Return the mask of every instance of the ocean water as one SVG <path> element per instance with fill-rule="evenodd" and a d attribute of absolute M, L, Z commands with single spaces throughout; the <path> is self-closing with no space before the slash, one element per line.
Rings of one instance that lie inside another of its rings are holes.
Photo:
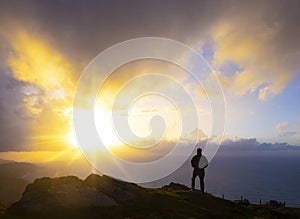
<path fill-rule="evenodd" d="M 252 203 L 259 203 L 260 199 L 264 203 L 270 200 L 276 200 L 282 202 L 286 202 L 287 207 L 288 206 L 300 207 L 300 154 L 277 154 L 279 153 L 270 155 L 265 154 L 261 155 L 237 156 L 220 156 L 213 160 L 206 172 L 206 185 L 207 191 L 217 196 L 222 196 L 224 193 L 225 198 L 233 200 L 235 199 L 246 198 Z"/>
<path fill-rule="evenodd" d="M 244 153 L 237 153 L 217 154 L 211 162 L 206 170 L 205 183 L 205 191 L 219 197 L 223 194 L 226 199 L 235 200 L 241 199 L 241 195 L 252 203 L 266 202 L 272 200 L 276 200 L 280 202 L 286 202 L 286 206 L 295 207 L 300 207 L 300 151 L 290 151 L 280 152 L 276 152 L 259 152 L 243 154 Z M 190 181 L 192 170 L 188 160 L 182 167 L 169 176 L 158 181 L 147 184 L 144 186 L 158 187 L 172 182 L 178 182 L 190 186 Z M 196 181 L 197 188 L 199 188 L 199 181 Z"/>

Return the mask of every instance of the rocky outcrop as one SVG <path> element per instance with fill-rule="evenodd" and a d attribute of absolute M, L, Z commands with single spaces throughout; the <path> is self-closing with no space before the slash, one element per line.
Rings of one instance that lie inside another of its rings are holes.
<path fill-rule="evenodd" d="M 130 183 L 115 179 L 112 178 L 104 175 L 105 176 L 101 176 L 94 174 L 92 174 L 86 178 L 83 183 L 86 187 L 97 190 L 98 191 L 111 197 L 118 202 L 126 201 L 135 199 L 137 195 L 136 193 L 141 190 L 143 189 L 135 184 L 131 183 Z"/>
<path fill-rule="evenodd" d="M 143 188 L 136 185 L 136 184 L 125 182 L 107 176 L 103 176 L 92 174 L 84 180 L 82 180 L 75 176 L 68 176 L 56 178 L 52 178 L 46 177 L 34 180 L 34 183 L 28 185 L 19 202 L 18 202 L 11 207 L 14 209 L 21 209 L 30 211 L 35 210 L 49 209 L 57 207 L 92 207 L 90 206 L 99 207 L 116 206 L 121 202 L 135 199 L 139 191 L 143 190 Z"/>
<path fill-rule="evenodd" d="M 165 189 L 176 190 L 181 190 L 186 191 L 190 190 L 190 188 L 184 185 L 172 182 L 168 185 L 166 185 L 161 188 Z"/>

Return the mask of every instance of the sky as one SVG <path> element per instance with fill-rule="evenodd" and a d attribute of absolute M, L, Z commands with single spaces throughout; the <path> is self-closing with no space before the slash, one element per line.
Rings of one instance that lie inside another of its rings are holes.
<path fill-rule="evenodd" d="M 199 52 L 214 70 L 223 89 L 226 103 L 226 115 L 225 138 L 232 139 L 256 139 L 261 143 L 266 142 L 271 143 L 282 142 L 300 147 L 300 40 L 299 14 L 300 2 L 295 0 L 281 1 L 239 1 L 235 0 L 219 1 L 91 1 L 70 1 L 64 0 L 44 1 L 21 1 L 1 0 L 0 5 L 0 133 L 1 142 L 0 151 L 3 156 L 15 152 L 59 152 L 76 148 L 72 131 L 72 111 L 74 94 L 78 80 L 89 62 L 101 52 L 117 43 L 140 37 L 160 37 L 172 39 L 184 43 Z M 209 107 L 203 99 L 203 91 L 194 89 L 189 78 L 185 78 L 181 70 L 159 62 L 148 61 L 122 67 L 107 81 L 106 92 L 100 94 L 100 107 L 102 111 L 98 114 L 100 129 L 108 142 L 115 143 L 116 136 L 112 132 L 105 131 L 107 126 L 105 110 L 111 109 L 109 100 L 115 97 L 122 83 L 137 75 L 133 72 L 152 71 L 165 71 L 176 76 L 180 84 L 184 84 L 195 99 L 200 99 L 197 103 L 202 110 L 199 114 L 202 124 L 200 128 L 205 136 L 209 134 L 211 118 Z M 167 140 L 174 140 L 178 134 L 177 114 L 172 111 L 172 106 L 162 100 L 153 100 L 149 98 L 137 103 L 138 112 L 133 110 L 131 114 L 136 115 L 141 111 L 143 118 L 130 116 L 132 128 L 142 136 L 149 134 L 148 125 L 141 125 L 160 109 L 161 116 L 165 117 L 167 122 L 174 122 L 166 128 Z M 153 79 L 143 83 L 136 81 L 134 85 L 125 89 L 123 93 L 130 94 L 146 84 L 156 90 L 173 89 L 177 88 Z M 191 126 L 188 131 L 192 132 L 195 127 Z"/>

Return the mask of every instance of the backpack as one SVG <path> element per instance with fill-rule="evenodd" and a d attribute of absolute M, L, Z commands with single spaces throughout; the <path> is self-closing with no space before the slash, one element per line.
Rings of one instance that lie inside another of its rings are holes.
<path fill-rule="evenodd" d="M 194 168 L 199 168 L 199 163 L 201 156 L 197 156 L 197 155 L 193 157 L 191 161 L 191 166 Z"/>

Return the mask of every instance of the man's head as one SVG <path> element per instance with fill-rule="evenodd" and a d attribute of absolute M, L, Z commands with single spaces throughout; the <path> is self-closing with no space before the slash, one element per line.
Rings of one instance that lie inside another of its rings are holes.
<path fill-rule="evenodd" d="M 202 154 L 202 149 L 200 148 L 197 149 L 197 154 L 200 155 Z"/>

